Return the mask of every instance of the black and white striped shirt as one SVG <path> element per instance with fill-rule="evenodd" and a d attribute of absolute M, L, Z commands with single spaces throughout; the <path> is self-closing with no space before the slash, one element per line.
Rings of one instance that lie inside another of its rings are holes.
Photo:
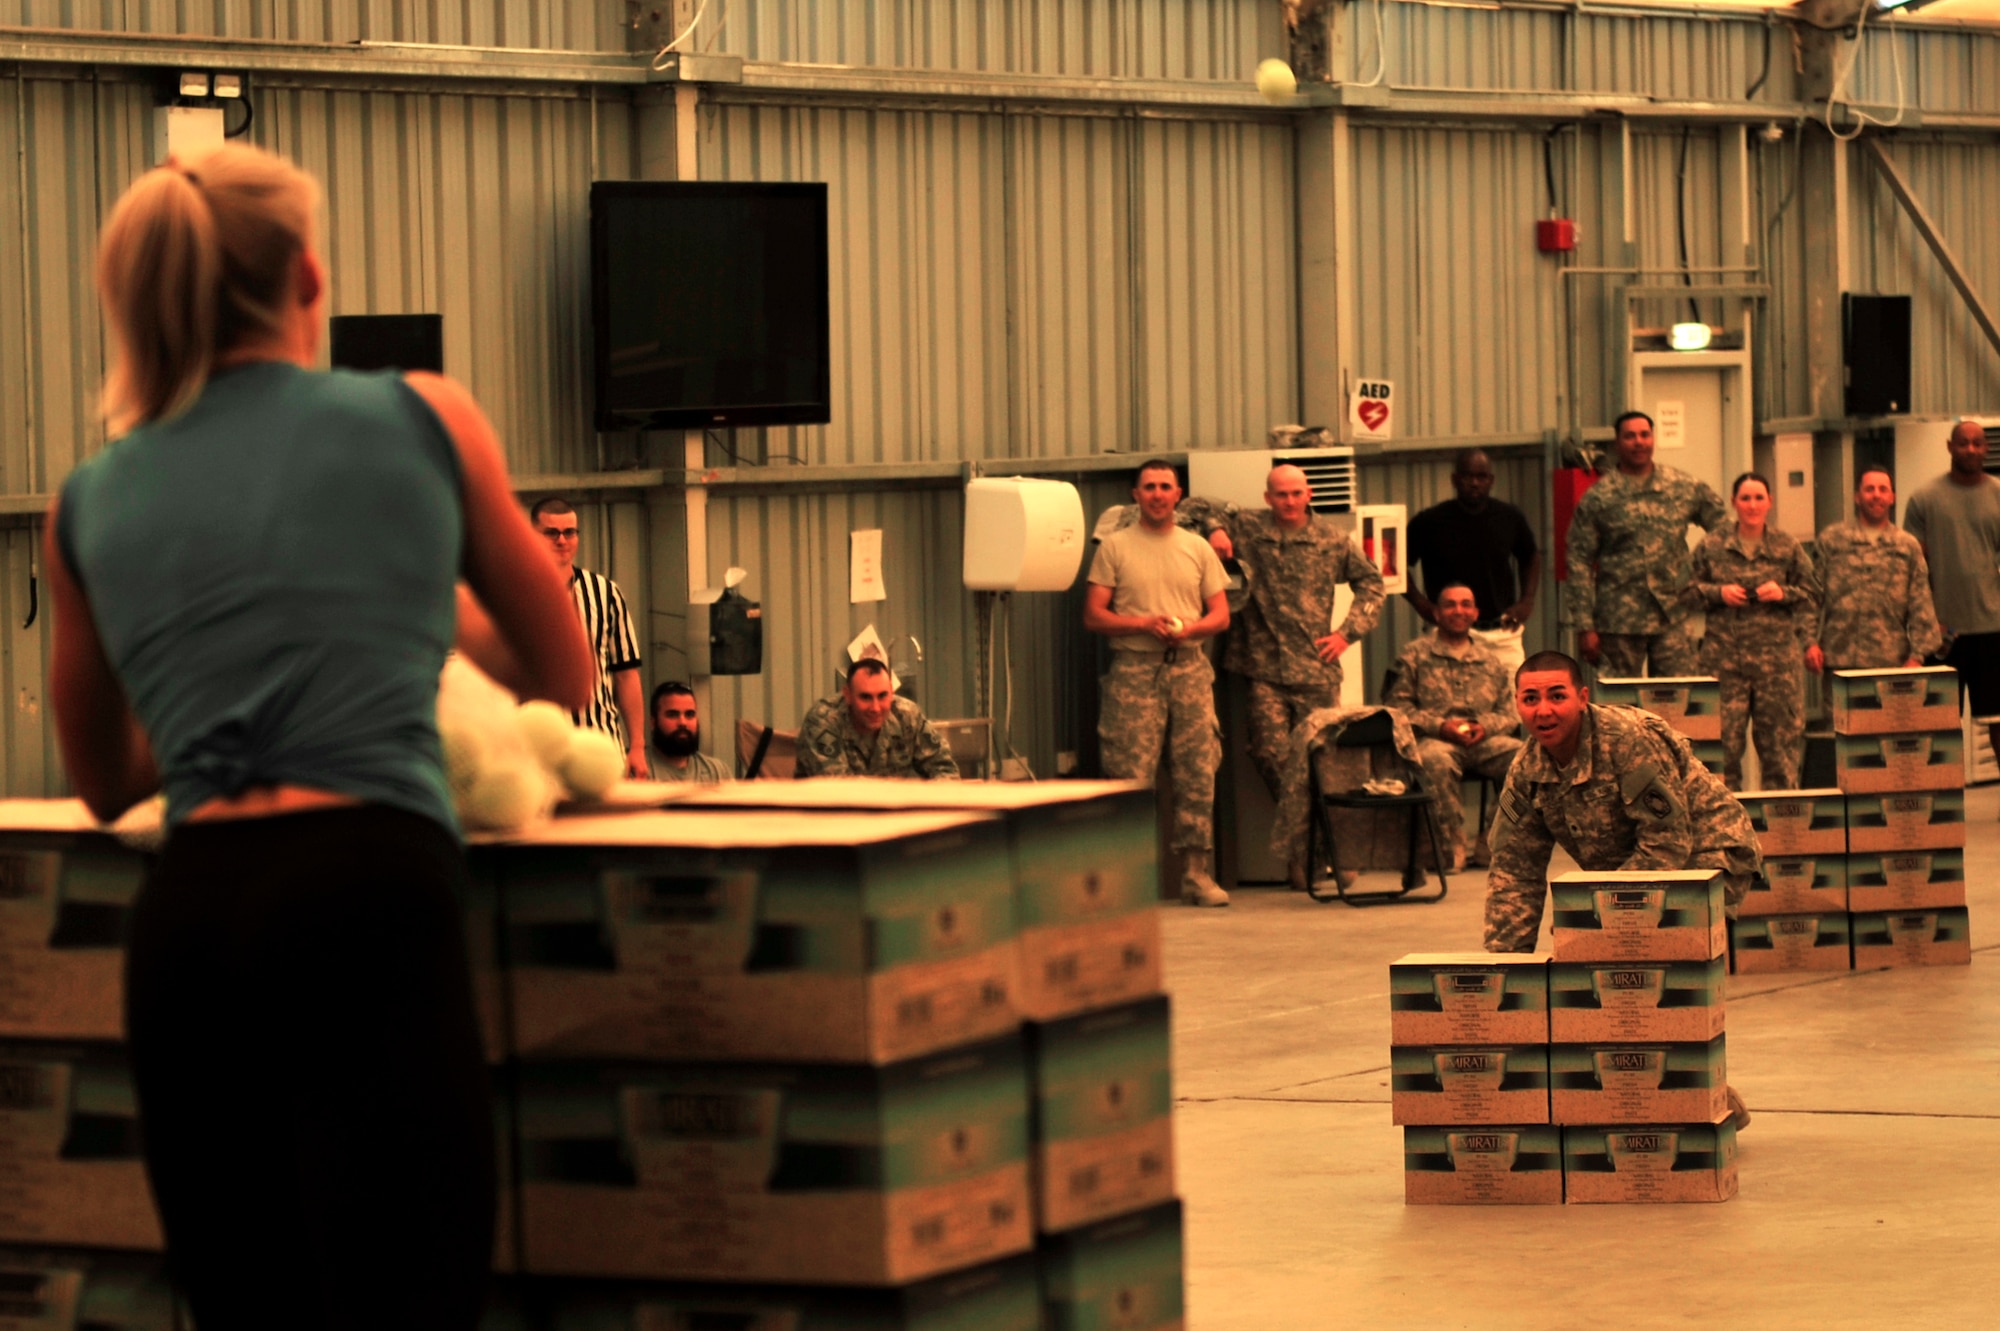
<path fill-rule="evenodd" d="M 603 732 L 616 740 L 622 752 L 630 749 L 623 719 L 616 702 L 612 679 L 613 671 L 639 667 L 640 649 L 625 600 L 617 585 L 603 575 L 575 567 L 569 584 L 572 598 L 597 662 L 597 680 L 591 705 L 570 715 L 574 725 Z"/>

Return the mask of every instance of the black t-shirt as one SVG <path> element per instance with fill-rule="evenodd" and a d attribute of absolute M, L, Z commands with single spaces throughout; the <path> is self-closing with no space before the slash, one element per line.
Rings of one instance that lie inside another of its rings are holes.
<path fill-rule="evenodd" d="M 1530 525 L 1521 510 L 1500 500 L 1489 500 L 1483 512 L 1469 512 L 1455 498 L 1418 513 L 1409 523 L 1409 563 L 1420 568 L 1424 595 L 1434 603 L 1443 587 L 1463 583 L 1473 590 L 1480 612 L 1478 627 L 1495 627 L 1501 614 L 1517 600 L 1516 561 L 1523 571 L 1538 551 Z"/>

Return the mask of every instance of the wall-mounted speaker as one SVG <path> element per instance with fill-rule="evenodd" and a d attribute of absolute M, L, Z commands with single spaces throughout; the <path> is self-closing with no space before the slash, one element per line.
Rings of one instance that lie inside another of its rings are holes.
<path fill-rule="evenodd" d="M 333 367 L 367 371 L 387 369 L 443 373 L 442 315 L 436 314 L 335 315 L 330 322 L 330 357 Z"/>
<path fill-rule="evenodd" d="M 1845 413 L 1849 418 L 1904 414 L 1910 411 L 1911 349 L 1911 298 L 1906 295 L 1879 296 L 1844 293 L 1842 299 L 1845 382 Z"/>

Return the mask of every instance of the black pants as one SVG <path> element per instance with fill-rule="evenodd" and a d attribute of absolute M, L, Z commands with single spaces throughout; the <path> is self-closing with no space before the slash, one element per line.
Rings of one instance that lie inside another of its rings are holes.
<path fill-rule="evenodd" d="M 127 971 L 127 1021 L 147 1164 L 175 1276 L 202 1331 L 471 1330 L 477 1323 L 492 1258 L 496 1163 L 492 1097 L 475 1018 L 459 900 L 464 861 L 452 836 L 427 818 L 365 806 L 182 827 L 173 833 L 135 908 Z"/>

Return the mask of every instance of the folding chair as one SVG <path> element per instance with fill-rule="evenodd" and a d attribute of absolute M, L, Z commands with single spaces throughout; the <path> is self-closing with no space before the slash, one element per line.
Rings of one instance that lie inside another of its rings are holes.
<path fill-rule="evenodd" d="M 1330 792 L 1319 789 L 1319 765 L 1308 756 L 1308 785 L 1312 807 L 1308 821 L 1307 890 L 1314 900 L 1325 903 L 1337 900 L 1352 906 L 1388 904 L 1422 904 L 1443 900 L 1448 890 L 1445 856 L 1433 801 L 1416 766 L 1400 759 L 1406 791 L 1399 795 L 1376 795 L 1365 792 Z M 1354 892 L 1342 885 L 1336 871 L 1334 895 L 1323 895 L 1314 884 L 1314 870 L 1322 861 L 1320 851 L 1323 842 L 1326 863 L 1331 865 L 1334 839 L 1330 810 L 1339 808 L 1373 812 L 1401 808 L 1409 812 L 1408 852 L 1400 889 Z M 1373 748 L 1393 744 L 1393 717 L 1385 710 L 1348 725 L 1334 742 L 1337 748 Z M 1439 876 L 1435 894 L 1413 895 L 1427 880 L 1417 861 L 1419 822 L 1427 832 Z"/>
<path fill-rule="evenodd" d="M 737 725 L 737 754 L 745 780 L 765 779 L 790 780 L 795 776 L 797 731 L 777 730 L 754 721 L 738 720 Z"/>

